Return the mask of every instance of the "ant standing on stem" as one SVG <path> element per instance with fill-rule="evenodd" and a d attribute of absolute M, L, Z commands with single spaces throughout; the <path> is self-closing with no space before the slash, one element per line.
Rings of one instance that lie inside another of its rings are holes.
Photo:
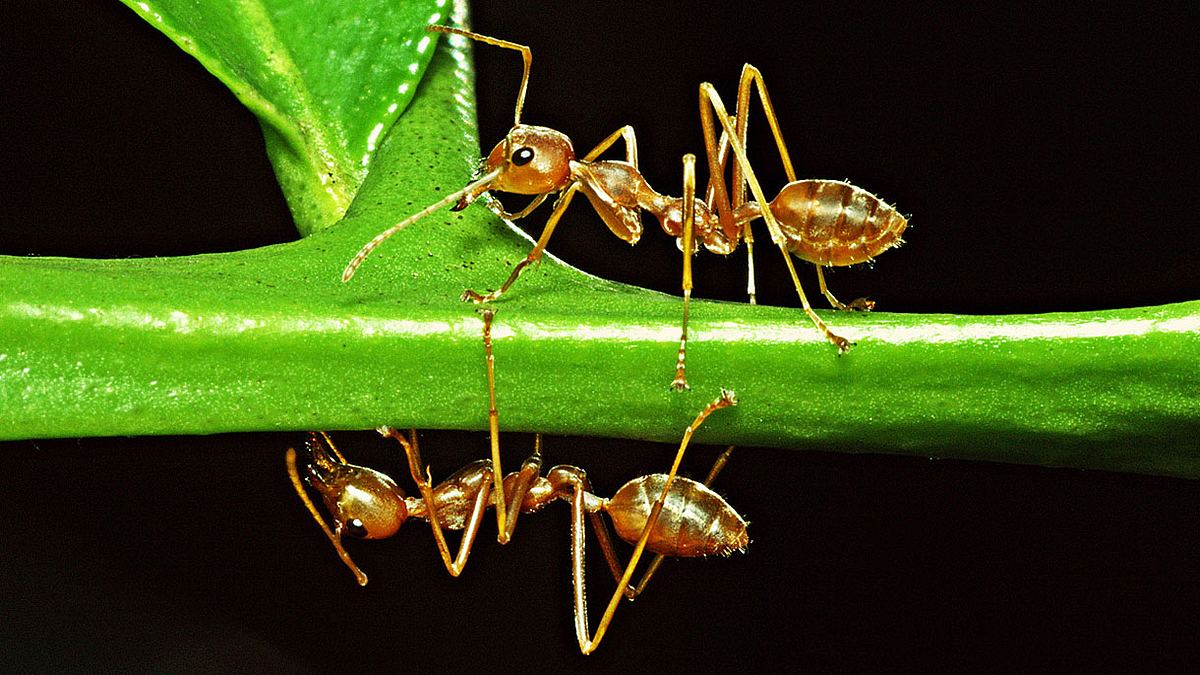
<path fill-rule="evenodd" d="M 531 203 L 514 214 L 497 205 L 499 216 L 513 221 L 529 215 L 552 194 L 559 195 L 536 244 L 497 290 L 484 294 L 467 289 L 461 299 L 483 304 L 501 298 L 527 266 L 539 260 L 554 230 L 576 193 L 582 191 L 613 234 L 634 245 L 642 235 L 641 210 L 655 215 L 666 233 L 677 238 L 683 255 L 683 318 L 673 389 L 687 389 L 685 357 L 692 281 L 691 259 L 698 237 L 711 252 L 728 255 L 744 240 L 748 255 L 748 297 L 755 303 L 752 221 L 762 217 L 772 240 L 782 254 L 803 309 L 823 336 L 843 354 L 854 344 L 831 331 L 810 306 L 790 256 L 794 255 L 815 265 L 821 292 L 835 309 L 869 311 L 875 304 L 866 298 L 843 304 L 828 290 L 821 266 L 845 266 L 869 261 L 899 243 L 908 220 L 876 196 L 845 182 L 817 179 L 797 180 L 763 77 L 757 69 L 746 63 L 740 79 L 735 116 L 730 116 L 711 83 L 700 84 L 699 101 L 710 177 L 704 200 L 695 198 L 695 155 L 683 156 L 683 198 L 665 196 L 652 189 L 638 169 L 636 136 L 631 126 L 619 128 L 579 160 L 569 138 L 557 130 L 520 123 L 532 60 L 530 47 L 456 28 L 434 25 L 427 30 L 455 35 L 520 52 L 524 69 L 515 107 L 513 127 L 485 158 L 482 177 L 377 235 L 352 258 L 342 275 L 347 282 L 369 254 L 393 234 L 452 202 L 459 211 L 486 192 L 497 191 L 535 196 Z M 745 153 L 751 91 L 757 91 L 789 181 L 772 201 L 767 198 Z M 625 145 L 625 161 L 596 159 L 621 139 Z M 732 168 L 732 202 L 724 176 L 730 148 L 735 157 Z M 756 201 L 746 200 L 747 185 Z M 723 130 L 717 139 L 716 124 Z"/>
<path fill-rule="evenodd" d="M 641 476 L 626 483 L 610 498 L 595 496 L 583 468 L 559 464 L 541 475 L 541 434 L 536 435 L 534 452 L 517 471 L 503 477 L 503 492 L 492 490 L 493 461 L 486 459 L 474 461 L 433 487 L 429 467 L 422 467 L 415 429 L 408 436 L 388 426 L 377 431 L 398 441 L 406 453 L 410 472 L 421 498 L 409 498 L 390 477 L 372 469 L 348 463 L 325 433 L 310 435 L 303 480 L 297 465 L 297 452 L 289 448 L 286 454 L 287 469 L 295 491 L 361 586 L 367 584 L 367 576 L 357 567 L 341 543 L 343 534 L 365 539 L 383 539 L 395 534 L 410 516 L 429 521 L 443 563 L 453 577 L 462 572 L 488 505 L 507 512 L 505 540 L 513 535 L 519 514 L 537 511 L 549 503 L 560 499 L 571 503 L 571 540 L 575 625 L 578 643 L 584 655 L 597 649 L 623 596 L 632 599 L 643 591 L 665 557 L 694 557 L 743 551 L 749 542 L 744 519 L 709 486 L 728 460 L 732 447 L 720 455 L 703 483 L 676 475 L 693 433 L 713 411 L 737 404 L 732 392 L 722 390 L 720 397 L 705 406 L 686 429 L 669 473 Z M 590 520 L 617 586 L 594 633 L 590 632 L 586 606 L 585 576 L 585 513 Z M 498 448 L 498 417 L 495 406 L 494 361 L 491 334 L 493 311 L 484 309 L 484 342 L 488 374 L 490 434 L 493 449 Z M 608 514 L 618 537 L 636 547 L 623 570 L 601 511 Z M 334 523 L 330 529 L 305 490 L 305 481 L 319 493 Z M 646 550 L 657 554 L 636 585 L 630 583 L 638 563 Z M 464 530 L 456 555 L 452 555 L 442 528 Z"/>

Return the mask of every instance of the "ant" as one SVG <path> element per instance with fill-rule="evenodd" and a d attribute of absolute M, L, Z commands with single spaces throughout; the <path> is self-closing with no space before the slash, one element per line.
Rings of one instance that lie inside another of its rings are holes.
<path fill-rule="evenodd" d="M 842 304 L 828 289 L 821 266 L 845 266 L 866 262 L 899 243 L 908 221 L 891 206 L 869 192 L 845 182 L 819 179 L 797 180 L 764 79 L 756 67 L 745 63 L 738 88 L 736 117 L 730 116 L 712 84 L 700 84 L 700 109 L 710 176 L 704 200 L 696 199 L 695 155 L 683 156 L 683 197 L 666 196 L 653 190 L 639 171 L 635 131 L 629 125 L 616 130 L 579 160 L 569 138 L 557 130 L 520 123 L 532 61 L 530 47 L 452 27 L 432 25 L 428 31 L 452 34 L 521 53 L 524 69 L 515 107 L 514 125 L 483 161 L 483 174 L 464 187 L 377 235 L 352 258 L 341 276 L 347 282 L 370 253 L 393 234 L 449 204 L 458 212 L 486 193 L 496 191 L 535 196 L 526 207 L 513 214 L 493 199 L 498 215 L 511 221 L 526 217 L 554 193 L 559 195 L 536 244 L 497 290 L 484 294 L 467 289 L 461 299 L 483 304 L 501 298 L 527 266 L 539 261 L 548 241 L 577 192 L 582 192 L 614 235 L 633 245 L 642 235 L 641 210 L 655 215 L 666 234 L 677 238 L 683 257 L 682 287 L 684 302 L 682 326 L 673 389 L 687 389 L 685 358 L 692 280 L 691 257 L 697 249 L 696 236 L 712 252 L 728 256 L 745 240 L 748 258 L 747 293 L 752 304 L 756 302 L 751 221 L 762 218 L 773 242 L 781 251 L 805 314 L 841 355 L 854 344 L 831 331 L 811 308 L 790 256 L 794 255 L 815 265 L 821 292 L 835 309 L 869 311 L 875 303 L 865 298 Z M 751 93 L 757 91 L 789 181 L 772 201 L 767 198 L 747 158 L 745 148 Z M 619 140 L 625 141 L 625 161 L 596 159 Z M 735 157 L 732 168 L 732 202 L 724 177 L 730 149 Z M 756 201 L 746 201 L 747 184 Z M 723 131 L 717 140 L 717 123 Z"/>
<path fill-rule="evenodd" d="M 388 426 L 378 428 L 380 434 L 395 439 L 404 449 L 412 478 L 421 498 L 409 498 L 393 480 L 381 472 L 348 463 L 325 433 L 309 434 L 306 480 L 320 495 L 334 522 L 330 529 L 303 488 L 294 449 L 287 449 L 286 462 L 293 488 L 361 586 L 367 584 L 367 577 L 355 564 L 341 543 L 343 534 L 362 539 L 383 539 L 395 534 L 409 517 L 428 520 L 444 565 L 453 577 L 462 574 L 488 505 L 508 511 L 507 534 L 511 537 L 520 514 L 536 512 L 554 500 L 569 501 L 572 509 L 571 539 L 575 624 L 580 649 L 585 655 L 597 649 L 623 596 L 632 599 L 641 593 L 666 557 L 695 557 L 744 550 L 749 542 L 744 519 L 709 487 L 729 458 L 732 446 L 720 455 L 702 484 L 677 474 L 692 435 L 712 412 L 737 404 L 733 393 L 722 389 L 721 396 L 704 407 L 685 431 L 669 473 L 643 476 L 630 480 L 608 500 L 594 494 L 583 468 L 562 464 L 541 475 L 541 434 L 535 436 L 534 452 L 519 469 L 503 478 L 508 502 L 494 500 L 491 488 L 492 460 L 483 459 L 470 463 L 436 486 L 431 486 L 430 468 L 422 466 L 416 432 L 406 435 Z M 584 575 L 585 513 L 590 520 L 617 586 L 593 635 L 588 626 Z M 608 514 L 618 537 L 636 546 L 623 570 L 601 511 Z M 637 564 L 646 550 L 657 554 L 636 585 L 630 583 Z M 457 553 L 452 556 L 442 528 L 464 530 Z M 490 312 L 484 313 L 486 352 L 491 362 Z M 489 377 L 489 389 L 494 389 L 494 380 Z"/>

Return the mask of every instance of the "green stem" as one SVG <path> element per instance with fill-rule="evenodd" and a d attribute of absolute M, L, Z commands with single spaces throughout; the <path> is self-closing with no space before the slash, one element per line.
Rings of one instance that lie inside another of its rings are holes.
<path fill-rule="evenodd" d="M 1200 349 L 1200 303 L 1080 314 L 995 317 L 837 315 L 837 326 L 860 343 L 851 353 L 838 359 L 797 310 L 699 302 L 695 312 L 690 374 L 695 393 L 669 393 L 679 308 L 676 298 L 627 289 L 580 289 L 586 303 L 555 307 L 538 301 L 575 273 L 553 264 L 499 306 L 496 347 L 504 428 L 672 440 L 697 405 L 722 386 L 736 390 L 743 405 L 705 426 L 704 441 L 906 453 L 1200 476 L 1200 453 L 1196 453 L 1200 395 L 1194 371 Z M 312 265 L 310 273 L 276 283 L 231 269 L 261 270 L 275 258 L 306 258 L 296 249 L 313 249 L 319 239 L 237 255 L 144 261 L 21 261 L 0 267 L 0 284 L 24 280 L 31 292 L 0 307 L 0 332 L 10 337 L 0 354 L 0 400 L 8 414 L 0 428 L 0 438 L 372 427 L 382 423 L 430 428 L 487 428 L 480 320 L 455 298 L 461 284 L 446 284 L 400 312 L 390 298 L 335 279 L 340 256 Z M 421 276 L 447 264 L 435 255 L 406 271 Z M 104 293 L 93 292 L 99 275 L 112 275 Z M 641 309 L 635 318 L 624 309 L 632 297 Z"/>

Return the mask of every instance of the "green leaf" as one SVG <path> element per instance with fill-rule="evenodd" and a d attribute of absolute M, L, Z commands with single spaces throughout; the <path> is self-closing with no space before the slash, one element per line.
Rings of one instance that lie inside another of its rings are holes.
<path fill-rule="evenodd" d="M 435 45 L 434 38 L 423 27 L 443 19 L 445 0 L 358 0 L 352 3 L 282 0 L 217 0 L 198 3 L 179 0 L 122 0 L 216 75 L 260 119 L 268 152 L 301 234 L 307 234 L 340 221 L 361 185 L 382 135 L 408 105 Z"/>
<path fill-rule="evenodd" d="M 368 238 L 467 181 L 480 150 L 473 129 L 470 67 L 460 40 L 447 40 L 434 58 L 409 110 L 385 136 L 339 225 L 319 230 L 336 211 L 331 200 L 297 218 L 311 235 L 298 242 L 226 254 L 135 260 L 0 257 L 0 407 L 0 438 L 372 427 L 384 423 L 425 428 L 486 429 L 486 400 L 479 317 L 457 297 L 464 288 L 494 288 L 531 245 L 479 204 L 458 215 L 442 211 L 401 232 L 370 258 L 350 284 L 340 282 L 341 268 Z M 609 283 L 550 260 L 526 274 L 496 308 L 499 401 L 504 429 L 674 440 L 699 407 L 724 387 L 736 390 L 742 405 L 713 417 L 698 434 L 703 441 L 955 457 L 1199 476 L 1200 387 L 1193 372 L 1200 353 L 1200 302 L 1108 312 L 998 317 L 877 314 L 830 319 L 859 347 L 839 359 L 799 310 L 701 301 L 694 306 L 689 358 L 690 393 L 670 393 L 681 306 L 678 298 Z M 233 27 L 214 38 L 195 27 L 210 23 L 181 10 L 162 15 L 177 36 L 183 26 L 208 65 L 228 81 L 253 82 L 255 93 L 271 89 L 247 74 L 262 60 L 250 24 L 276 9 L 238 4 L 226 9 Z M 316 118 L 295 100 L 326 100 L 302 69 L 299 84 L 267 78 L 288 103 L 272 102 L 282 129 L 320 123 L 320 140 L 338 136 L 323 125 L 364 130 L 366 122 L 329 121 L 354 106 L 322 106 Z M 322 195 L 309 172 L 283 179 L 293 204 Z M 308 54 L 327 53 L 348 37 L 313 29 L 307 35 Z M 379 44 L 395 30 L 381 22 L 362 26 L 362 44 Z M 365 146 L 322 142 L 346 162 Z"/>

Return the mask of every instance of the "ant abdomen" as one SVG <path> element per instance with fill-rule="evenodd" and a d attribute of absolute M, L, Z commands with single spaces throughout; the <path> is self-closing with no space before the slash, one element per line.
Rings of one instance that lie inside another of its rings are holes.
<path fill-rule="evenodd" d="M 871 193 L 845 182 L 811 179 L 788 183 L 769 205 L 776 219 L 787 227 L 782 228 L 790 251 L 801 259 L 823 266 L 843 266 L 866 262 L 901 242 L 900 236 L 909 222 L 892 207 Z"/>
<path fill-rule="evenodd" d="M 701 483 L 684 477 L 676 477 L 666 497 L 662 511 L 650 534 L 646 547 L 649 551 L 677 557 L 694 557 L 710 555 L 726 555 L 745 548 L 749 541 L 746 522 L 722 497 Z M 663 473 L 636 478 L 622 486 L 608 502 L 605 508 L 612 520 L 616 534 L 632 544 L 640 537 L 656 500 L 662 492 L 667 476 Z"/>

